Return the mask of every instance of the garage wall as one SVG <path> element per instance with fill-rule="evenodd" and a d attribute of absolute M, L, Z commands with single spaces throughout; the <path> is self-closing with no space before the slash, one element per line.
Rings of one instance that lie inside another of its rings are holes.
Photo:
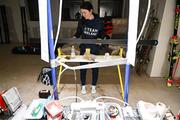
<path fill-rule="evenodd" d="M 1 0 L 0 3 L 0 5 L 5 5 L 6 7 L 7 17 L 10 37 L 9 35 L 10 38 L 10 41 L 13 42 L 21 42 L 22 40 L 22 34 L 21 21 L 21 17 L 19 4 L 19 0 Z"/>
<path fill-rule="evenodd" d="M 154 1 L 154 3 L 158 4 L 158 2 L 160 6 L 158 7 L 162 7 L 162 3 L 165 3 L 165 6 L 163 10 L 163 8 L 159 9 L 161 11 L 158 13 L 163 15 L 162 18 L 159 33 L 157 39 L 158 37 L 159 44 L 154 48 L 153 49 L 151 55 L 151 62 L 148 66 L 147 73 L 148 73 L 150 77 L 163 77 L 168 76 L 169 63 L 168 60 L 169 44 L 169 40 L 173 33 L 174 21 L 174 16 L 175 4 L 175 0 L 163 0 L 163 2 L 162 1 Z"/>

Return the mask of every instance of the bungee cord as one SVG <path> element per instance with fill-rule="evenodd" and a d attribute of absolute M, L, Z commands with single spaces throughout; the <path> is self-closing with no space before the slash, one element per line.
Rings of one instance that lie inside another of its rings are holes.
<path fill-rule="evenodd" d="M 54 51 L 55 51 L 58 39 L 60 31 L 61 25 L 62 11 L 62 1 L 64 0 L 60 0 L 59 5 L 59 16 L 58 23 L 58 27 L 55 40 L 54 47 Z"/>
<path fill-rule="evenodd" d="M 142 35 L 142 34 L 144 31 L 148 18 L 150 10 L 151 2 L 151 0 L 148 0 L 148 7 L 146 13 L 145 19 L 143 25 L 137 39 L 136 45 L 137 43 L 140 39 L 140 38 Z"/>

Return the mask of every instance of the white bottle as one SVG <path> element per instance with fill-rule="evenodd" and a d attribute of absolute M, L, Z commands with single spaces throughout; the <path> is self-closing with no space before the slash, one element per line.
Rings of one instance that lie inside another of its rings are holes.
<path fill-rule="evenodd" d="M 74 46 L 72 46 L 71 51 L 71 58 L 75 58 L 75 50 Z"/>

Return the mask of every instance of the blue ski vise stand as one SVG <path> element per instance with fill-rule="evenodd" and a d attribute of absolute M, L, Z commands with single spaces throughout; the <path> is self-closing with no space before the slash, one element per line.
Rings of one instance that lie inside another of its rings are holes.
<path fill-rule="evenodd" d="M 53 93 L 51 94 L 54 94 L 54 99 L 57 100 L 58 100 L 58 93 L 56 87 L 57 89 L 56 82 L 56 70 L 55 59 L 54 44 L 53 32 L 52 23 L 51 7 L 51 0 L 47 0 L 47 12 L 48 16 L 47 14 L 48 19 L 47 17 L 48 23 L 48 42 L 49 46 L 50 60 L 51 70 L 53 85 Z"/>

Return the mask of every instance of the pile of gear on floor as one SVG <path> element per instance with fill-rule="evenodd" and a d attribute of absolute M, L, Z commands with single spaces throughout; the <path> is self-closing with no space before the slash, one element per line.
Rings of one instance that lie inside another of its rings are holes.
<path fill-rule="evenodd" d="M 158 102 L 154 104 L 147 102 L 142 101 L 138 101 L 136 107 L 132 107 L 127 103 L 123 102 L 123 101 L 116 98 L 105 96 L 98 97 L 91 101 L 85 101 L 81 98 L 77 96 L 71 96 L 61 99 L 57 100 L 53 100 L 53 98 L 49 90 L 43 90 L 39 91 L 39 99 L 37 99 L 33 100 L 31 104 L 28 106 L 23 104 L 23 102 L 18 91 L 16 87 L 14 87 L 10 89 L 5 91 L 0 92 L 0 118 L 2 119 L 21 120 L 31 119 L 58 120 L 180 120 L 180 113 L 178 113 L 176 117 L 171 111 L 169 107 L 167 107 L 164 103 Z M 71 102 L 70 105 L 63 105 L 63 101 L 67 101 L 70 99 L 76 99 L 76 101 L 75 102 Z M 108 99 L 111 101 L 117 101 L 115 102 L 106 102 L 102 100 Z M 122 105 L 118 104 L 121 103 Z"/>

